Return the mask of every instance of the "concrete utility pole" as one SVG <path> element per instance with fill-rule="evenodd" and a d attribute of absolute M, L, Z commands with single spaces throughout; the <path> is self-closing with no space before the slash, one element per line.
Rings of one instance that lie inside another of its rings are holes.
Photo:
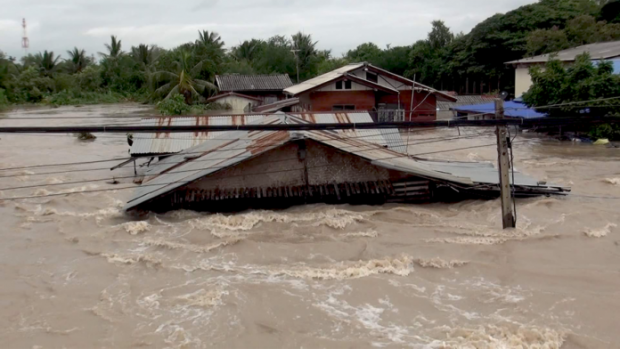
<path fill-rule="evenodd" d="M 297 49 L 293 49 L 290 51 L 294 54 L 296 62 L 296 66 L 297 82 L 297 83 L 301 82 L 299 80 L 299 59 L 297 53 L 298 52 L 301 50 Z"/>
<path fill-rule="evenodd" d="M 496 128 L 498 156 L 499 176 L 500 194 L 501 199 L 502 217 L 503 228 L 515 228 L 515 222 L 511 196 L 511 191 L 509 173 L 510 164 L 508 151 L 509 147 L 508 142 L 507 126 L 503 125 L 498 125 Z M 495 118 L 500 120 L 504 118 L 504 109 L 503 100 L 498 98 L 499 99 L 495 99 Z"/>

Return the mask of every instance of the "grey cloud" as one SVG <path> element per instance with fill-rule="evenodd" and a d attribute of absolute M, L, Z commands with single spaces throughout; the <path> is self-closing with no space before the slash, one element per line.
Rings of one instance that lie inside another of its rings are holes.
<path fill-rule="evenodd" d="M 225 0 L 166 1 L 144 0 L 21 0 L 3 4 L 3 10 L 0 14 L 0 50 L 14 56 L 21 56 L 21 18 L 26 17 L 29 24 L 30 52 L 37 52 L 46 49 L 62 54 L 75 46 L 86 49 L 89 55 L 102 50 L 110 35 L 118 35 L 126 49 L 140 43 L 154 43 L 169 49 L 185 42 L 195 40 L 199 29 L 219 32 L 229 48 L 249 38 L 265 39 L 276 34 L 290 35 L 298 31 L 312 34 L 321 49 L 332 49 L 334 54 L 338 55 L 364 42 L 371 41 L 382 47 L 389 43 L 393 46 L 410 44 L 425 37 L 430 28 L 430 22 L 435 19 L 443 19 L 454 32 L 468 31 L 480 21 L 496 13 L 507 11 L 535 0 L 502 0 L 495 2 L 483 0 L 447 0 L 432 2 L 421 0 L 394 0 L 388 1 L 366 0 Z"/>

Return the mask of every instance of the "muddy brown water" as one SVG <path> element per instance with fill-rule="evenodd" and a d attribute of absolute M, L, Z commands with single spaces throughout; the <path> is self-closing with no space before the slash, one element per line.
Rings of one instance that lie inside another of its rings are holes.
<path fill-rule="evenodd" d="M 0 198 L 74 191 L 74 195 L 0 202 L 0 342 L 2 348 L 337 348 L 403 347 L 424 348 L 620 348 L 620 199 L 620 149 L 549 141 L 534 135 L 520 134 L 515 145 L 515 168 L 540 179 L 572 187 L 574 195 L 563 198 L 535 198 L 518 200 L 518 229 L 501 230 L 499 201 L 468 201 L 452 204 L 361 206 L 316 205 L 277 211 L 250 211 L 232 215 L 209 214 L 181 211 L 149 215 L 137 220 L 120 211 L 132 190 L 86 192 L 134 185 L 128 178 L 113 186 L 106 181 L 77 184 L 63 184 L 79 180 L 131 176 L 131 166 L 112 172 L 107 169 L 114 163 L 0 171 Z M 100 134 L 94 142 L 80 142 L 70 135 L 1 135 L 0 140 L 0 168 L 126 157 L 128 148 L 124 135 Z M 48 125 L 134 122 L 120 117 L 148 115 L 149 109 L 136 105 L 20 110 L 0 115 L 0 125 Z M 493 134 L 487 129 L 460 129 L 469 138 L 429 143 L 433 138 L 459 136 L 454 128 L 412 132 L 410 150 L 412 154 L 494 143 Z M 485 161 L 496 161 L 494 146 L 427 155 L 434 158 Z M 86 168 L 94 171 L 38 175 L 42 173 Z M 88 116 L 100 119 L 55 119 L 60 116 Z M 47 186 L 17 190 L 6 188 L 30 185 Z"/>

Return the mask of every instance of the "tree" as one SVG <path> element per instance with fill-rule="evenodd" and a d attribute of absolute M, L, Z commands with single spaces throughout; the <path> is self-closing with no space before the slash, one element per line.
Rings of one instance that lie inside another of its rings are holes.
<path fill-rule="evenodd" d="M 531 32 L 526 39 L 527 56 L 532 56 L 559 51 L 570 47 L 569 41 L 564 30 L 560 30 L 556 25 L 551 29 L 538 29 Z"/>
<path fill-rule="evenodd" d="M 165 96 L 165 100 L 176 94 L 183 95 L 187 104 L 191 104 L 194 98 L 205 96 L 205 93 L 217 91 L 216 86 L 210 82 L 204 80 L 192 78 L 192 75 L 197 75 L 203 66 L 202 61 L 193 66 L 190 65 L 191 53 L 186 51 L 180 51 L 175 62 L 175 71 L 157 71 L 152 74 L 152 81 L 157 84 L 164 83 L 155 89 L 154 95 L 159 96 Z"/>
<path fill-rule="evenodd" d="M 133 46 L 131 49 L 131 55 L 133 59 L 144 67 L 147 67 L 151 65 L 155 59 L 153 47 L 149 47 L 149 45 L 141 44 L 137 47 Z"/>
<path fill-rule="evenodd" d="M 246 40 L 239 45 L 232 48 L 231 51 L 231 55 L 235 60 L 240 61 L 244 60 L 250 63 L 256 59 L 261 52 L 265 43 L 264 41 L 255 39 Z"/>
<path fill-rule="evenodd" d="M 318 59 L 316 45 L 319 41 L 313 41 L 311 35 L 298 32 L 292 36 L 292 49 L 296 51 L 295 54 L 297 57 L 299 64 L 299 73 L 302 80 L 309 78 L 314 73 L 317 62 L 318 64 Z"/>
<path fill-rule="evenodd" d="M 99 56 L 100 55 L 105 58 L 116 58 L 122 55 L 123 54 L 122 49 L 121 40 L 117 40 L 116 36 L 112 35 L 110 44 L 105 44 L 105 46 L 109 53 L 105 53 L 99 52 Z"/>
<path fill-rule="evenodd" d="M 199 33 L 199 38 L 196 42 L 197 45 L 212 46 L 219 49 L 222 49 L 225 44 L 221 39 L 220 35 L 216 32 L 210 32 L 206 30 L 205 30 L 197 32 Z"/>
<path fill-rule="evenodd" d="M 45 76 L 49 76 L 56 71 L 58 67 L 58 63 L 61 58 L 60 56 L 55 56 L 53 51 L 48 51 L 46 50 L 42 53 L 37 53 L 34 57 L 35 65 L 38 69 L 41 74 Z"/>
<path fill-rule="evenodd" d="M 346 56 L 347 59 L 353 62 L 367 62 L 373 64 L 378 64 L 382 59 L 383 51 L 374 43 L 369 42 L 358 45 L 355 49 L 347 51 Z"/>
<path fill-rule="evenodd" d="M 527 105 L 532 107 L 571 103 L 582 101 L 590 101 L 584 104 L 572 104 L 556 108 L 539 110 L 553 116 L 581 116 L 586 109 L 591 108 L 592 114 L 601 115 L 617 114 L 620 110 L 620 102 L 616 100 L 611 100 L 596 102 L 591 101 L 608 97 L 615 97 L 620 95 L 620 76 L 614 74 L 611 62 L 600 62 L 594 65 L 589 54 L 585 53 L 576 57 L 575 63 L 567 67 L 557 59 L 550 59 L 543 68 L 537 66 L 530 69 L 530 74 L 532 78 L 532 86 L 523 96 L 523 100 Z"/>
<path fill-rule="evenodd" d="M 432 49 L 436 50 L 441 49 L 448 46 L 454 40 L 454 35 L 442 20 L 435 20 L 431 22 L 432 28 L 428 35 L 428 41 Z"/>
<path fill-rule="evenodd" d="M 71 51 L 67 51 L 69 58 L 67 61 L 69 64 L 68 68 L 70 73 L 74 73 L 81 72 L 85 67 L 91 63 L 89 58 L 86 55 L 85 49 L 80 50 L 76 47 Z"/>

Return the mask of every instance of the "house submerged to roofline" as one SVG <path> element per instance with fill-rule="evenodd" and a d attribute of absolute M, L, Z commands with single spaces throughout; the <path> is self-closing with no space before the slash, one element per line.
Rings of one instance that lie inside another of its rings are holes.
<path fill-rule="evenodd" d="M 492 164 L 448 162 L 414 158 L 394 149 L 377 129 L 371 134 L 360 134 L 343 130 L 297 131 L 242 131 L 228 132 L 160 161 L 154 165 L 125 207 L 126 211 L 141 210 L 162 212 L 177 209 L 217 212 L 234 212 L 252 208 L 281 208 L 302 204 L 317 203 L 382 204 L 388 202 L 426 202 L 497 196 L 499 189 L 497 183 L 498 175 Z M 515 195 L 539 195 L 564 194 L 570 189 L 540 182 L 515 172 Z M 263 124 L 304 123 L 313 122 L 300 117 L 285 115 L 272 115 L 259 122 Z"/>

